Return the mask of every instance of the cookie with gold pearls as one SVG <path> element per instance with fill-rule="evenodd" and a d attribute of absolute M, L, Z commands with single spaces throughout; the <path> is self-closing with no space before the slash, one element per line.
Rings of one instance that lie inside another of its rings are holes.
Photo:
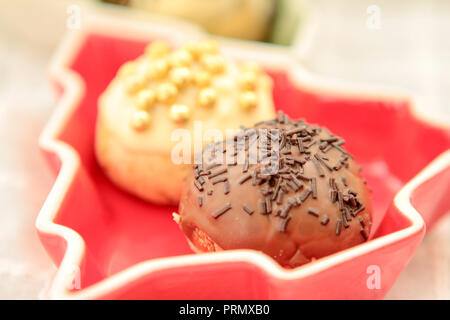
<path fill-rule="evenodd" d="M 272 99 L 272 81 L 261 69 L 253 64 L 239 64 L 221 54 L 218 43 L 214 40 L 188 41 L 176 48 L 163 41 L 154 41 L 147 46 L 141 56 L 122 65 L 114 78 L 99 98 L 95 148 L 97 160 L 107 176 L 118 186 L 139 197 L 160 204 L 175 204 L 179 201 L 185 175 L 191 165 L 187 163 L 175 163 L 172 158 L 173 147 L 180 143 L 172 138 L 176 129 L 185 129 L 191 134 L 190 157 L 193 158 L 193 135 L 195 123 L 201 123 L 203 133 L 210 128 L 224 133 L 228 129 L 235 130 L 242 126 L 250 126 L 257 122 L 271 118 L 275 115 Z M 207 143 L 206 139 L 200 143 Z"/>

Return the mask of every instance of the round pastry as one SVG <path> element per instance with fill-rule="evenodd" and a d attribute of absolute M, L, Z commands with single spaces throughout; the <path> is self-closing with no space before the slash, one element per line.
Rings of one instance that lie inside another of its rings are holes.
<path fill-rule="evenodd" d="M 212 144 L 205 148 L 199 163 L 194 165 L 185 185 L 179 207 L 179 215 L 174 214 L 175 219 L 186 236 L 193 250 L 197 252 L 207 252 L 231 249 L 252 249 L 264 252 L 286 267 L 295 267 L 361 243 L 367 240 L 370 233 L 372 217 L 371 202 L 368 189 L 357 165 L 350 154 L 342 147 L 344 140 L 331 134 L 327 129 L 308 124 L 302 120 L 292 121 L 282 113 L 275 119 L 256 124 L 254 128 L 243 130 L 222 144 Z"/>
<path fill-rule="evenodd" d="M 239 65 L 219 54 L 217 43 L 211 40 L 191 42 L 174 51 L 164 42 L 157 41 L 148 45 L 144 54 L 134 60 L 124 64 L 99 99 L 96 132 L 95 151 L 98 162 L 108 177 L 120 187 L 142 198 L 161 204 L 177 204 L 180 198 L 183 180 L 191 162 L 191 156 L 181 164 L 172 162 L 173 147 L 180 143 L 174 132 L 178 129 L 186 129 L 191 135 L 201 122 L 201 130 L 216 129 L 222 132 L 228 129 L 238 129 L 240 125 L 252 126 L 255 122 L 274 116 L 271 79 L 256 66 L 251 64 Z"/>

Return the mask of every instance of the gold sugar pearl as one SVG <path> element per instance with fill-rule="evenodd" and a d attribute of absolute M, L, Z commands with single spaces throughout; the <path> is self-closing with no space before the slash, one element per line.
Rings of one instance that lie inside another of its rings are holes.
<path fill-rule="evenodd" d="M 194 74 L 194 81 L 196 85 L 202 88 L 203 87 L 209 86 L 211 82 L 211 75 L 209 72 L 205 71 L 200 71 Z"/>
<path fill-rule="evenodd" d="M 134 75 L 132 76 L 131 76 L 125 80 L 125 85 L 126 91 L 130 94 L 132 94 L 136 92 L 145 86 L 145 78 L 140 75 Z"/>
<path fill-rule="evenodd" d="M 186 50 L 178 50 L 173 53 L 170 59 L 171 66 L 175 68 L 178 67 L 184 67 L 188 66 L 192 64 L 193 58 L 191 54 Z"/>
<path fill-rule="evenodd" d="M 149 127 L 150 121 L 150 116 L 148 112 L 143 110 L 137 110 L 132 113 L 130 124 L 133 129 L 137 131 L 143 131 Z"/>
<path fill-rule="evenodd" d="M 241 74 L 239 80 L 239 84 L 242 90 L 253 90 L 256 88 L 257 78 L 256 74 L 254 72 L 250 71 L 246 71 Z"/>
<path fill-rule="evenodd" d="M 180 67 L 182 68 L 176 68 L 171 71 L 170 75 L 170 79 L 178 88 L 182 88 L 186 86 L 191 82 L 192 78 L 192 75 L 191 70 L 185 67 Z"/>
<path fill-rule="evenodd" d="M 199 46 L 202 53 L 205 54 L 217 54 L 218 52 L 218 46 L 219 48 L 217 41 L 212 39 L 207 39 L 209 40 L 204 40 L 200 42 Z"/>
<path fill-rule="evenodd" d="M 220 56 L 216 55 L 205 55 L 202 59 L 202 63 L 205 68 L 210 72 L 214 74 L 222 73 L 225 67 L 225 63 L 224 59 Z"/>
<path fill-rule="evenodd" d="M 166 76 L 169 69 L 169 65 L 167 61 L 164 59 L 160 59 L 152 63 L 147 71 L 147 76 L 151 78 L 152 79 L 160 79 Z"/>
<path fill-rule="evenodd" d="M 246 111 L 248 111 L 256 107 L 257 105 L 257 97 L 255 93 L 251 91 L 248 91 L 241 93 L 239 99 L 239 104 L 242 109 Z"/>
<path fill-rule="evenodd" d="M 158 87 L 157 92 L 157 100 L 162 103 L 169 103 L 174 102 L 178 94 L 178 90 L 176 86 L 174 84 L 170 83 L 163 83 Z"/>
<path fill-rule="evenodd" d="M 137 104 L 139 109 L 148 109 L 152 107 L 156 101 L 156 94 L 153 90 L 149 89 L 144 89 L 138 93 Z"/>
<path fill-rule="evenodd" d="M 139 74 L 148 82 L 153 79 L 151 75 L 153 70 L 153 64 L 149 61 L 144 61 L 137 70 L 138 70 Z"/>
<path fill-rule="evenodd" d="M 201 47 L 199 43 L 195 41 L 190 41 L 192 42 L 189 42 L 184 45 L 184 49 L 191 54 L 192 57 L 195 58 L 199 57 L 202 53 Z"/>
<path fill-rule="evenodd" d="M 151 43 L 147 46 L 145 50 L 145 54 L 153 58 L 158 58 L 163 56 L 170 52 L 170 48 L 168 44 L 164 41 L 160 41 L 158 40 Z"/>
<path fill-rule="evenodd" d="M 197 101 L 200 106 L 206 108 L 212 108 L 215 104 L 217 100 L 217 94 L 215 89 L 211 88 L 205 88 L 200 91 L 197 98 Z"/>
<path fill-rule="evenodd" d="M 118 72 L 118 76 L 124 78 L 131 76 L 136 72 L 137 66 L 136 68 L 136 63 L 130 61 L 125 63 L 119 68 Z"/>
<path fill-rule="evenodd" d="M 170 118 L 175 122 L 179 124 L 183 123 L 189 119 L 191 114 L 191 111 L 189 107 L 185 105 L 179 104 L 175 104 L 170 107 Z"/>

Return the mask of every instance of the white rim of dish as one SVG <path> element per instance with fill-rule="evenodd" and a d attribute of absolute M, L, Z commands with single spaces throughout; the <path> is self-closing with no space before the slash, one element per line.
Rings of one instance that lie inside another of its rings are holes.
<path fill-rule="evenodd" d="M 411 223 L 409 227 L 320 259 L 295 269 L 289 270 L 283 268 L 265 254 L 251 250 L 237 250 L 214 253 L 195 254 L 147 260 L 136 264 L 78 291 L 70 291 L 74 276 L 74 267 L 79 267 L 85 254 L 85 241 L 76 231 L 54 222 L 62 201 L 80 165 L 79 155 L 70 145 L 57 140 L 57 136 L 65 126 L 73 112 L 84 95 L 85 85 L 79 75 L 69 69 L 69 65 L 80 49 L 86 36 L 93 33 L 139 40 L 147 40 L 153 38 L 167 39 L 177 44 L 189 39 L 211 37 L 195 26 L 186 23 L 158 17 L 152 18 L 152 23 L 130 20 L 119 15 L 109 16 L 96 15 L 87 17 L 81 30 L 68 32 L 55 55 L 50 68 L 50 77 L 58 81 L 64 88 L 64 92 L 58 103 L 55 111 L 41 134 L 39 141 L 41 148 L 58 156 L 61 162 L 61 167 L 54 184 L 36 220 L 36 228 L 42 233 L 56 236 L 65 240 L 67 244 L 66 250 L 53 280 L 44 297 L 56 299 L 91 299 L 101 297 L 152 272 L 165 269 L 199 265 L 233 262 L 243 262 L 256 266 L 274 278 L 285 280 L 300 279 L 322 271 L 326 269 L 410 236 L 425 229 L 424 220 L 409 201 L 411 194 L 418 186 L 443 170 L 450 165 L 450 151 L 446 151 L 439 156 L 404 186 L 395 196 L 394 203 L 397 208 Z M 265 44 L 220 38 L 224 53 L 237 58 L 256 61 L 268 69 L 285 71 L 296 86 L 338 96 L 362 97 L 369 99 L 396 101 L 409 101 L 411 112 L 420 119 L 410 94 L 396 89 L 350 82 L 314 75 L 305 70 L 292 56 L 288 48 Z M 431 125 L 448 129 L 446 124 L 427 121 Z M 178 29 L 183 29 L 183 34 L 178 33 Z"/>

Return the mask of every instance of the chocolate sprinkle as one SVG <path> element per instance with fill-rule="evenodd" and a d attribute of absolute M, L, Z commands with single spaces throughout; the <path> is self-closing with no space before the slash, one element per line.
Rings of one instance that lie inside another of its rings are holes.
<path fill-rule="evenodd" d="M 316 153 L 314 156 L 314 158 L 330 171 L 332 171 L 332 168 Z"/>
<path fill-rule="evenodd" d="M 266 211 L 267 213 L 271 213 L 272 211 L 272 206 L 271 202 L 270 197 L 266 197 L 265 199 L 265 203 Z"/>
<path fill-rule="evenodd" d="M 368 237 L 364 229 L 365 228 L 361 228 L 360 230 L 360 234 L 361 234 L 365 241 L 367 241 Z"/>
<path fill-rule="evenodd" d="M 301 174 L 297 174 L 297 177 L 301 179 L 306 181 L 310 181 L 312 179 Z"/>
<path fill-rule="evenodd" d="M 216 219 L 221 216 L 221 215 L 225 213 L 232 208 L 230 203 L 227 203 L 223 208 L 219 210 L 214 213 L 213 214 L 212 216 Z"/>
<path fill-rule="evenodd" d="M 228 194 L 230 191 L 230 184 L 228 180 L 224 182 L 224 194 Z"/>
<path fill-rule="evenodd" d="M 291 135 L 304 131 L 306 128 L 304 125 L 303 127 L 299 127 L 288 131 L 287 130 L 286 135 L 289 135 L 287 136 Z"/>
<path fill-rule="evenodd" d="M 253 214 L 254 210 L 251 208 L 246 204 L 243 205 L 243 210 L 250 215 Z"/>
<path fill-rule="evenodd" d="M 289 181 L 285 184 L 288 186 L 295 192 L 300 188 L 294 183 Z"/>
<path fill-rule="evenodd" d="M 199 191 L 203 191 L 203 187 L 198 180 L 194 180 L 194 184 Z"/>
<path fill-rule="evenodd" d="M 360 218 L 359 216 L 358 220 L 361 226 L 364 227 L 365 227 L 365 224 L 361 216 Z"/>
<path fill-rule="evenodd" d="M 266 204 L 265 200 L 259 200 L 258 203 L 259 212 L 264 215 L 267 214 L 266 208 Z"/>
<path fill-rule="evenodd" d="M 246 158 L 243 169 L 243 173 L 247 172 L 249 167 L 249 162 L 248 158 Z"/>
<path fill-rule="evenodd" d="M 300 139 L 297 140 L 298 150 L 301 155 L 304 151 L 303 141 Z"/>
<path fill-rule="evenodd" d="M 347 228 L 349 227 L 349 224 L 346 218 L 345 212 L 343 209 L 341 212 L 341 215 L 344 227 Z"/>
<path fill-rule="evenodd" d="M 315 200 L 317 197 L 317 193 L 316 178 L 312 178 L 311 181 L 312 196 Z"/>
<path fill-rule="evenodd" d="M 238 181 L 239 184 L 242 184 L 252 177 L 252 175 L 250 174 L 246 174 L 242 176 Z"/>
<path fill-rule="evenodd" d="M 216 178 L 212 180 L 211 181 L 214 186 L 215 184 L 227 181 L 229 179 L 226 177 L 220 177 Z"/>
<path fill-rule="evenodd" d="M 351 214 L 350 216 L 350 211 L 348 207 L 346 207 L 344 208 L 345 212 L 345 216 L 347 221 L 351 221 L 352 219 Z"/>
<path fill-rule="evenodd" d="M 351 206 L 354 207 L 358 206 L 357 205 L 355 198 L 353 195 L 350 195 L 349 201 Z"/>
<path fill-rule="evenodd" d="M 212 164 L 207 167 L 206 168 L 207 172 L 208 171 L 215 168 L 220 166 L 222 164 L 217 163 L 213 163 L 215 164 Z"/>
<path fill-rule="evenodd" d="M 310 189 L 306 189 L 302 195 L 300 199 L 302 203 L 303 202 L 308 198 L 309 194 L 310 195 L 312 191 Z"/>
<path fill-rule="evenodd" d="M 320 177 L 324 177 L 325 176 L 323 171 L 316 158 L 313 158 L 311 159 L 318 173 L 318 174 Z"/>
<path fill-rule="evenodd" d="M 303 187 L 303 185 L 297 178 L 293 173 L 290 173 L 290 175 L 292 179 L 293 183 L 295 183 L 299 189 Z"/>
<path fill-rule="evenodd" d="M 313 215 L 317 217 L 319 216 L 319 212 L 316 210 L 312 208 L 308 208 L 307 210 L 309 214 Z"/>
<path fill-rule="evenodd" d="M 307 145 L 305 147 L 309 149 L 312 145 L 316 144 L 318 142 L 315 140 L 311 142 Z"/>
<path fill-rule="evenodd" d="M 279 189 L 276 202 L 277 204 L 281 204 L 282 202 L 282 198 L 284 191 L 280 190 Z"/>
<path fill-rule="evenodd" d="M 292 205 L 289 201 L 282 210 L 280 216 L 282 217 L 286 217 L 290 210 L 292 206 Z"/>
<path fill-rule="evenodd" d="M 336 229 L 335 231 L 336 235 L 339 235 L 341 231 L 341 220 L 339 219 L 337 219 L 336 224 Z"/>
<path fill-rule="evenodd" d="M 205 177 L 199 176 L 197 180 L 198 180 L 198 182 L 202 185 L 206 182 L 204 178 Z"/>
<path fill-rule="evenodd" d="M 321 150 L 323 153 L 327 153 L 332 147 L 332 145 L 330 144 L 328 145 L 323 149 Z"/>
<path fill-rule="evenodd" d="M 218 176 L 224 174 L 225 172 L 226 174 L 228 170 L 226 169 L 228 168 L 223 168 L 223 169 L 218 171 L 214 173 L 212 173 L 207 177 L 210 179 L 211 179 Z"/>
<path fill-rule="evenodd" d="M 280 231 L 282 232 L 286 232 L 286 228 L 288 223 L 291 219 L 291 216 L 287 216 L 283 221 L 281 225 Z"/>
<path fill-rule="evenodd" d="M 258 184 L 257 177 L 257 170 L 254 170 L 252 174 L 252 185 L 256 186 Z"/>
<path fill-rule="evenodd" d="M 332 143 L 338 141 L 338 138 L 336 137 L 332 137 L 328 138 L 324 138 L 320 139 L 320 141 L 329 142 L 327 143 Z"/>
<path fill-rule="evenodd" d="M 340 191 L 338 191 L 338 204 L 339 210 L 343 210 L 343 205 L 342 192 Z"/>
<path fill-rule="evenodd" d="M 330 198 L 332 203 L 336 202 L 337 200 L 337 191 L 335 190 L 330 190 Z"/>
<path fill-rule="evenodd" d="M 366 207 L 362 206 L 359 208 L 354 212 L 353 211 L 353 216 L 355 216 L 359 213 L 365 209 L 365 208 Z"/>
<path fill-rule="evenodd" d="M 277 199 L 280 188 L 281 178 L 279 178 L 277 182 L 275 187 L 275 191 L 273 192 L 271 200 L 273 201 L 273 200 Z"/>
<path fill-rule="evenodd" d="M 329 180 L 329 186 L 333 189 L 335 189 L 334 178 L 330 177 Z"/>

